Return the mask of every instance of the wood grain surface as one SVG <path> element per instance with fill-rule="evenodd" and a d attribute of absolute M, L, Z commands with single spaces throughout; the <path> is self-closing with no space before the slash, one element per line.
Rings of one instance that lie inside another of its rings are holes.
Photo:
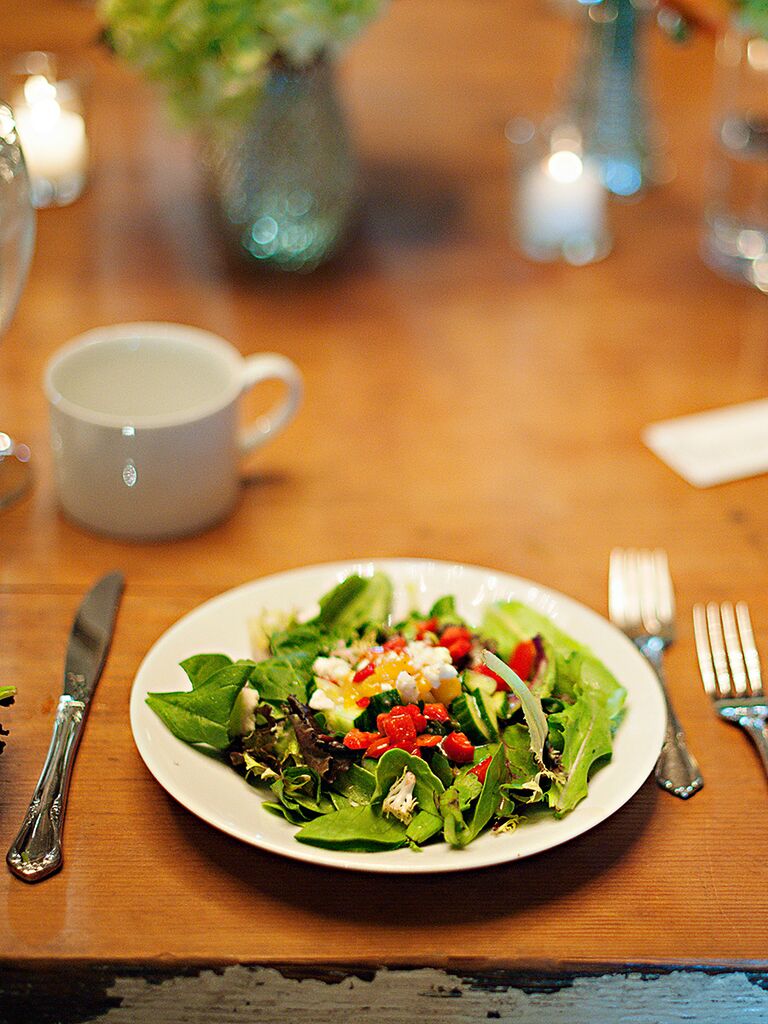
<path fill-rule="evenodd" d="M 94 49 L 89 121 L 95 158 L 88 192 L 70 208 L 42 211 L 31 279 L 0 351 L 0 424 L 33 448 L 36 480 L 30 496 L 0 517 L 0 681 L 19 685 L 18 702 L 2 719 L 13 729 L 0 763 L 0 847 L 12 840 L 47 749 L 69 624 L 84 589 L 103 571 L 122 567 L 128 582 L 115 640 L 76 764 L 65 835 L 66 863 L 61 874 L 34 888 L 0 873 L 0 963 L 323 963 L 560 970 L 575 965 L 766 967 L 766 783 L 747 738 L 717 720 L 702 691 L 694 659 L 689 609 L 698 599 L 747 599 L 763 651 L 768 653 L 768 476 L 700 492 L 679 479 L 640 444 L 640 428 L 660 418 L 764 396 L 768 380 L 768 305 L 764 296 L 714 276 L 698 259 L 710 109 L 711 41 L 702 36 L 680 49 L 649 32 L 649 81 L 674 178 L 638 202 L 611 206 L 615 250 L 604 262 L 584 268 L 530 265 L 516 254 L 508 239 L 509 167 L 502 129 L 514 112 L 540 117 L 552 108 L 571 58 L 572 26 L 535 0 L 402 0 L 350 51 L 341 68 L 341 86 L 362 162 L 366 197 L 354 237 L 337 263 L 309 277 L 262 273 L 230 256 L 210 210 L 193 140 L 173 131 L 157 97 L 131 73 Z M 607 553 L 616 545 L 663 545 L 670 555 L 679 604 L 679 640 L 668 656 L 669 685 L 707 780 L 703 792 L 687 803 L 663 795 L 650 780 L 624 809 L 589 834 L 529 861 L 460 876 L 400 878 L 354 876 L 281 860 L 214 832 L 167 797 L 145 770 L 132 742 L 127 713 L 130 686 L 143 655 L 164 630 L 202 600 L 249 579 L 307 563 L 351 557 L 409 555 L 466 561 L 528 576 L 605 612 Z M 276 349 L 298 362 L 306 378 L 307 400 L 295 424 L 250 465 L 238 509 L 227 522 L 199 537 L 161 545 L 130 545 L 85 534 L 56 511 L 40 379 L 46 359 L 69 337 L 99 324 L 140 319 L 183 321 L 220 333 L 245 353 Z"/>

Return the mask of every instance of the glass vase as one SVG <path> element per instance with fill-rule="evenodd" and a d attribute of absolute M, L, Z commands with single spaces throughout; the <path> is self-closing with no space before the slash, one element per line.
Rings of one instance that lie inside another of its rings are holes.
<path fill-rule="evenodd" d="M 209 157 L 218 204 L 229 231 L 246 255 L 265 264 L 289 271 L 310 271 L 329 258 L 338 247 L 348 227 L 356 203 L 356 169 L 343 114 L 337 97 L 333 65 L 322 59 L 307 68 L 295 68 L 281 62 L 273 63 L 258 105 L 249 118 L 239 126 L 219 125 Z"/>
<path fill-rule="evenodd" d="M 728 276 L 747 281 L 768 291 L 768 40 L 758 33 L 745 19 L 734 17 L 717 42 L 713 127 L 714 142 L 708 175 L 703 256 L 712 268 Z"/>
<path fill-rule="evenodd" d="M 580 59 L 567 96 L 568 118 L 581 132 L 585 154 L 599 162 L 605 187 L 615 195 L 630 196 L 639 192 L 652 176 L 652 153 L 649 138 L 647 106 L 645 96 L 641 38 L 649 6 L 643 0 L 594 0 L 584 6 L 584 24 Z"/>

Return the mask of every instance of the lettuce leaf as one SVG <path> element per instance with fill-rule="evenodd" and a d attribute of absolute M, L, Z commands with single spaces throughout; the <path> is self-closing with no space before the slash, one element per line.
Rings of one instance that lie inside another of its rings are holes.
<path fill-rule="evenodd" d="M 370 623 L 381 623 L 386 621 L 391 611 L 393 587 L 389 577 L 380 572 L 376 572 L 370 578 L 352 574 L 321 598 L 319 615 L 308 624 L 339 635 L 345 638 Z"/>
<path fill-rule="evenodd" d="M 250 674 L 250 665 L 231 664 L 220 668 L 194 689 L 187 691 L 147 694 L 146 702 L 176 737 L 190 744 L 204 744 L 218 750 L 225 750 L 230 745 L 229 721 L 235 701 Z"/>
<path fill-rule="evenodd" d="M 295 838 L 301 842 L 331 849 L 365 852 L 397 848 L 407 845 L 406 828 L 402 822 L 382 814 L 369 805 L 354 806 L 350 805 L 316 818 L 305 825 L 297 832 Z"/>
<path fill-rule="evenodd" d="M 0 688 L 0 706 L 7 707 L 14 703 L 16 688 L 12 686 L 4 686 Z M 0 726 L 0 736 L 7 736 L 10 731 Z M 0 738 L 0 754 L 5 746 L 5 741 Z"/>

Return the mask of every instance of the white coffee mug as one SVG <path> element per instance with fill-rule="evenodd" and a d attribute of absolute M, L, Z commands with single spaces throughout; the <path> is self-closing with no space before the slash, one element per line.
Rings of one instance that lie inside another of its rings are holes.
<path fill-rule="evenodd" d="M 224 518 L 237 500 L 241 457 L 267 443 L 293 419 L 302 397 L 302 377 L 297 367 L 286 357 L 272 353 L 242 357 L 232 345 L 207 331 L 172 323 L 132 323 L 100 328 L 83 333 L 59 350 L 45 367 L 44 385 L 50 408 L 51 440 L 60 506 L 68 517 L 93 531 L 134 540 L 157 540 L 196 533 Z M 287 393 L 272 410 L 245 429 L 239 427 L 238 400 L 259 382 L 274 379 L 284 382 Z"/>

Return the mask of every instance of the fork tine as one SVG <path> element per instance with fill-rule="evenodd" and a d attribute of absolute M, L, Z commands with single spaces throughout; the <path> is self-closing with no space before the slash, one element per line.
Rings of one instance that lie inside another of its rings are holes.
<path fill-rule="evenodd" d="M 638 577 L 640 597 L 640 612 L 644 628 L 649 635 L 657 634 L 661 629 L 658 613 L 654 558 L 652 552 L 645 550 L 635 552 L 636 573 Z"/>
<path fill-rule="evenodd" d="M 697 655 L 703 684 L 706 692 L 713 697 L 717 697 L 718 693 L 709 640 L 706 615 L 703 604 L 696 604 L 693 609 L 694 632 Z"/>
<path fill-rule="evenodd" d="M 732 689 L 736 696 L 747 696 L 747 679 L 746 668 L 739 635 L 733 606 L 731 602 L 723 602 L 720 609 L 726 648 L 732 681 Z"/>
<path fill-rule="evenodd" d="M 658 617 L 662 622 L 673 623 L 675 615 L 675 606 L 674 593 L 667 553 L 661 549 L 656 549 L 653 553 L 654 570 L 656 583 Z"/>
<path fill-rule="evenodd" d="M 736 606 L 736 614 L 750 688 L 754 696 L 762 696 L 763 692 L 760 661 L 754 638 L 748 606 L 745 602 L 738 602 Z"/>
<path fill-rule="evenodd" d="M 706 614 L 710 644 L 718 688 L 719 695 L 723 697 L 729 696 L 731 692 L 731 680 L 720 619 L 720 612 L 716 603 L 710 601 L 706 608 Z"/>

